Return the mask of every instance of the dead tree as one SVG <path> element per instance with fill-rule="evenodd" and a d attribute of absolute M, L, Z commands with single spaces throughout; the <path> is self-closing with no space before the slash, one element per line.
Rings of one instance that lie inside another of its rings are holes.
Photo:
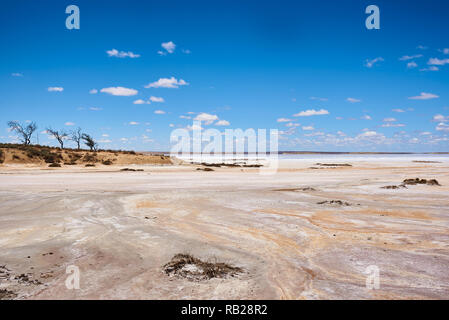
<path fill-rule="evenodd" d="M 98 146 L 94 139 L 90 135 L 83 133 L 82 135 L 82 139 L 83 139 L 85 144 L 90 148 L 90 151 L 96 151 Z"/>
<path fill-rule="evenodd" d="M 82 131 L 80 127 L 77 128 L 77 129 L 71 132 L 71 137 L 69 138 L 77 144 L 77 149 L 80 150 L 80 146 L 82 138 Z"/>
<path fill-rule="evenodd" d="M 11 131 L 15 131 L 21 141 L 24 145 L 30 145 L 31 143 L 31 139 L 32 135 L 37 128 L 36 122 L 32 122 L 25 126 L 16 121 L 9 121 L 7 124 L 9 127 Z"/>
<path fill-rule="evenodd" d="M 68 137 L 68 133 L 62 130 L 63 131 L 57 131 L 50 128 L 46 128 L 47 134 L 51 135 L 59 142 L 61 150 L 62 149 L 64 148 L 64 142 L 67 138 Z"/>

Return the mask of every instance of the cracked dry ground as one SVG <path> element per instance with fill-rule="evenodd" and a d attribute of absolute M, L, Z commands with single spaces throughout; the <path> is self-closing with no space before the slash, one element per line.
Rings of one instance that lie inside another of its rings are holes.
<path fill-rule="evenodd" d="M 225 168 L 210 172 L 198 172 L 193 168 L 153 169 L 149 172 L 23 172 L 3 174 L 0 178 L 0 287 L 4 298 L 29 299 L 284 299 L 449 299 L 449 172 L 446 166 L 417 165 L 389 167 L 366 166 L 355 167 L 314 170 L 305 168 L 284 170 L 273 176 L 261 176 L 256 169 L 245 170 Z M 161 268 L 177 253 L 187 253 L 206 261 L 219 261 L 244 269 L 239 276 L 198 281 L 167 276 Z M 397 190 L 385 190 L 382 186 L 401 183 L 404 178 L 436 178 L 442 186 L 419 185 Z M 80 290 L 68 290 L 65 285 L 68 265 L 77 265 L 81 273 Z M 378 265 L 380 272 L 380 289 L 368 290 L 365 285 L 367 266 Z"/>

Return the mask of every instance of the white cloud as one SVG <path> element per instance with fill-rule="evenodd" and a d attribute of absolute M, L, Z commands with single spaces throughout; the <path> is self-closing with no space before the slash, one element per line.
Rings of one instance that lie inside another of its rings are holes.
<path fill-rule="evenodd" d="M 191 119 L 191 117 L 189 116 L 182 115 L 180 116 L 179 117 L 179 118 L 184 119 Z"/>
<path fill-rule="evenodd" d="M 288 123 L 284 126 L 289 127 L 297 127 L 301 125 L 298 123 L 288 122 L 290 123 Z"/>
<path fill-rule="evenodd" d="M 214 124 L 217 126 L 229 126 L 230 124 L 228 121 L 224 120 L 219 120 L 221 121 L 218 121 Z"/>
<path fill-rule="evenodd" d="M 415 55 L 409 56 L 407 55 L 403 56 L 400 58 L 398 59 L 401 61 L 405 61 L 414 59 L 419 58 L 424 56 L 421 54 L 417 54 Z"/>
<path fill-rule="evenodd" d="M 365 115 L 360 118 L 367 120 L 372 120 L 371 116 L 367 115 Z"/>
<path fill-rule="evenodd" d="M 170 78 L 161 78 L 157 81 L 149 84 L 144 87 L 147 88 L 177 88 L 180 86 L 188 85 L 188 83 L 182 79 L 178 80 L 176 78 L 172 77 Z"/>
<path fill-rule="evenodd" d="M 404 113 L 405 111 L 401 109 L 397 108 L 396 109 L 392 109 L 392 112 L 400 113 Z"/>
<path fill-rule="evenodd" d="M 290 122 L 291 120 L 292 119 L 284 118 L 278 118 L 277 121 L 279 123 L 286 122 Z"/>
<path fill-rule="evenodd" d="M 161 103 L 165 102 L 163 98 L 162 97 L 158 97 L 152 96 L 148 99 L 151 100 L 149 101 Z"/>
<path fill-rule="evenodd" d="M 433 121 L 438 122 L 448 122 L 449 120 L 449 116 L 445 116 L 440 114 L 438 114 L 433 117 Z"/>
<path fill-rule="evenodd" d="M 312 126 L 304 126 L 303 125 L 302 130 L 306 131 L 310 131 L 314 130 L 314 127 Z"/>
<path fill-rule="evenodd" d="M 323 109 L 318 110 L 312 109 L 308 110 L 302 111 L 292 116 L 297 117 L 312 116 L 319 115 L 328 115 L 329 113 L 327 110 Z"/>
<path fill-rule="evenodd" d="M 16 77 L 23 77 L 23 74 L 21 73 L 12 73 L 11 76 Z"/>
<path fill-rule="evenodd" d="M 135 104 L 140 105 L 141 104 L 145 104 L 146 102 L 144 100 L 140 99 L 136 100 L 132 103 Z"/>
<path fill-rule="evenodd" d="M 76 124 L 72 122 L 66 122 L 65 125 L 68 126 L 73 126 Z"/>
<path fill-rule="evenodd" d="M 171 41 L 167 42 L 161 44 L 162 48 L 164 48 L 167 52 L 171 54 L 172 53 L 173 53 L 176 47 L 176 45 Z"/>
<path fill-rule="evenodd" d="M 124 58 L 128 57 L 131 58 L 138 58 L 141 56 L 138 54 L 133 54 L 135 53 L 128 51 L 130 52 L 119 51 L 115 49 L 110 50 L 106 51 L 109 57 L 113 57 Z"/>
<path fill-rule="evenodd" d="M 439 71 L 439 68 L 435 66 L 431 66 L 427 68 L 423 68 L 418 71 Z"/>
<path fill-rule="evenodd" d="M 412 61 L 412 62 L 407 63 L 407 68 L 411 68 L 409 69 L 413 68 L 416 68 L 418 66 L 416 62 Z"/>
<path fill-rule="evenodd" d="M 402 127 L 406 126 L 404 124 L 390 123 L 384 123 L 386 124 L 382 124 L 381 127 Z"/>
<path fill-rule="evenodd" d="M 169 127 L 173 128 L 175 125 L 171 123 L 170 122 Z"/>
<path fill-rule="evenodd" d="M 425 50 L 429 48 L 428 47 L 421 45 L 420 45 L 416 47 L 418 48 L 417 49 Z"/>
<path fill-rule="evenodd" d="M 358 136 L 363 137 L 370 137 L 378 135 L 379 134 L 375 131 L 366 131 Z"/>
<path fill-rule="evenodd" d="M 96 107 L 90 107 L 89 109 L 92 111 L 98 111 L 102 110 L 102 108 Z"/>
<path fill-rule="evenodd" d="M 165 111 L 161 110 L 155 110 L 154 113 L 157 114 L 165 114 Z"/>
<path fill-rule="evenodd" d="M 61 92 L 65 89 L 64 88 L 60 87 L 48 87 L 47 91 L 48 90 L 50 92 Z"/>
<path fill-rule="evenodd" d="M 98 92 L 98 90 L 96 89 L 92 89 L 88 92 L 91 94 L 97 94 Z"/>
<path fill-rule="evenodd" d="M 345 100 L 351 103 L 356 103 L 361 102 L 361 100 L 354 98 L 349 97 Z"/>
<path fill-rule="evenodd" d="M 437 65 L 441 66 L 447 64 L 449 64 L 449 59 L 442 59 L 434 58 L 430 58 L 428 62 L 428 65 Z"/>
<path fill-rule="evenodd" d="M 439 98 L 439 96 L 431 93 L 427 93 L 423 92 L 418 96 L 409 97 L 408 99 L 415 100 L 425 100 Z"/>
<path fill-rule="evenodd" d="M 146 101 L 142 99 L 135 100 L 133 103 L 136 104 L 151 104 L 151 102 L 155 102 L 160 103 L 165 102 L 163 98 L 159 97 L 152 96 L 147 100 L 149 101 Z"/>
<path fill-rule="evenodd" d="M 127 124 L 131 125 L 139 125 L 139 122 L 133 121 L 132 121 Z"/>
<path fill-rule="evenodd" d="M 195 117 L 194 120 L 201 121 L 205 121 L 205 124 L 208 125 L 212 123 L 214 121 L 218 120 L 218 117 L 219 116 L 206 113 L 201 113 Z"/>
<path fill-rule="evenodd" d="M 107 87 L 109 88 L 104 88 L 100 90 L 101 92 L 110 94 L 116 96 L 133 96 L 137 94 L 138 92 L 137 90 L 123 87 Z"/>
<path fill-rule="evenodd" d="M 378 58 L 370 59 L 372 60 L 368 59 L 366 61 L 365 66 L 369 68 L 373 67 L 375 63 L 376 64 L 378 62 L 384 61 L 385 60 L 381 57 L 376 57 Z"/>
<path fill-rule="evenodd" d="M 324 132 L 318 131 L 316 132 L 311 133 L 307 134 L 305 134 L 303 135 L 309 137 L 324 136 Z"/>
<path fill-rule="evenodd" d="M 328 100 L 327 98 L 314 97 L 310 97 L 311 100 L 325 101 L 329 101 Z"/>
<path fill-rule="evenodd" d="M 393 122 L 398 121 L 394 118 L 384 118 L 383 121 L 386 122 Z"/>
<path fill-rule="evenodd" d="M 297 130 L 293 127 L 289 128 L 290 129 L 283 131 L 285 130 L 281 130 L 278 132 L 280 136 L 289 136 L 293 135 L 296 131 Z"/>
<path fill-rule="evenodd" d="M 435 129 L 438 131 L 440 131 L 449 132 L 449 125 L 442 122 L 443 123 L 439 123 Z"/>
<path fill-rule="evenodd" d="M 192 52 L 188 49 L 183 49 L 182 52 L 186 54 L 190 54 Z"/>
<path fill-rule="evenodd" d="M 194 124 L 191 126 L 189 125 L 185 128 L 188 128 L 186 129 L 190 131 L 195 130 L 201 130 L 203 129 L 200 125 Z"/>

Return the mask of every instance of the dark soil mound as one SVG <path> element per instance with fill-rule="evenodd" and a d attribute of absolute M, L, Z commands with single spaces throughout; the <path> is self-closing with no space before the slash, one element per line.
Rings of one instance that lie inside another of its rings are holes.
<path fill-rule="evenodd" d="M 14 292 L 4 289 L 0 289 L 0 300 L 8 300 L 13 299 L 17 296 Z"/>
<path fill-rule="evenodd" d="M 351 164 L 343 163 L 345 164 L 341 164 L 325 163 L 316 163 L 315 165 L 321 166 L 338 167 L 352 167 L 352 165 Z"/>
<path fill-rule="evenodd" d="M 56 167 L 60 167 L 62 166 L 58 163 L 52 163 L 47 167 L 58 168 Z"/>
<path fill-rule="evenodd" d="M 383 189 L 394 189 L 407 188 L 406 185 L 400 184 L 402 185 L 392 185 L 381 187 Z"/>
<path fill-rule="evenodd" d="M 330 200 L 326 201 L 323 201 L 316 203 L 321 205 L 326 204 L 332 205 L 345 206 L 350 206 L 353 204 L 344 201 L 338 200 Z"/>
<path fill-rule="evenodd" d="M 403 182 L 404 185 L 416 185 L 420 184 L 433 185 L 440 186 L 439 182 L 435 179 L 431 179 L 427 180 L 428 179 L 422 179 L 417 178 L 413 179 L 405 179 Z"/>
<path fill-rule="evenodd" d="M 195 170 L 202 171 L 210 171 L 208 172 L 213 171 L 214 171 L 214 169 L 206 167 L 207 168 L 198 168 Z"/>

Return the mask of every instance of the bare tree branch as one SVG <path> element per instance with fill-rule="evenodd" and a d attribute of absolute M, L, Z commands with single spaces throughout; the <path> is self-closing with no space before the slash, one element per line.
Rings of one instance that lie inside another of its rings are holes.
<path fill-rule="evenodd" d="M 28 125 L 24 127 L 23 125 L 16 121 L 9 121 L 7 124 L 9 127 L 11 131 L 15 131 L 21 141 L 24 145 L 30 145 L 31 143 L 31 138 L 37 127 L 36 123 L 34 122 L 29 123 Z"/>
<path fill-rule="evenodd" d="M 62 150 L 64 147 L 64 142 L 67 138 L 68 137 L 68 133 L 63 130 L 59 131 L 54 130 L 50 128 L 47 128 L 46 130 L 48 134 L 52 135 L 59 143 Z"/>
<path fill-rule="evenodd" d="M 89 147 L 91 151 L 96 151 L 98 146 L 98 145 L 90 135 L 83 133 L 82 135 L 82 139 L 83 139 L 85 144 Z"/>
<path fill-rule="evenodd" d="M 80 127 L 79 126 L 76 130 L 72 131 L 71 130 L 70 136 L 71 134 L 70 139 L 76 143 L 77 145 L 77 149 L 80 150 L 80 145 L 82 138 L 82 131 Z"/>

